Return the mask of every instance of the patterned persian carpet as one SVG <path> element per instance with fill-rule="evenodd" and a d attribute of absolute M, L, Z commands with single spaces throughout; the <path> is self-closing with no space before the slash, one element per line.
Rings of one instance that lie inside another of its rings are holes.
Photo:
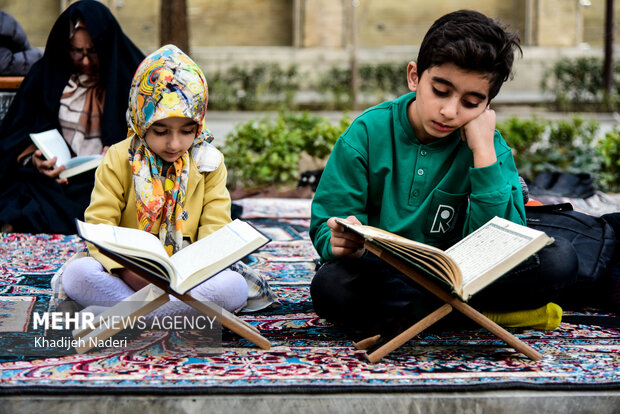
<path fill-rule="evenodd" d="M 620 329 L 564 323 L 556 331 L 512 330 L 514 334 L 543 354 L 542 361 L 532 362 L 481 329 L 443 332 L 425 332 L 378 363 L 372 364 L 366 361 L 364 353 L 355 349 L 350 339 L 314 313 L 309 296 L 309 285 L 318 258 L 308 238 L 309 199 L 245 199 L 238 202 L 244 207 L 244 216 L 274 240 L 251 256 L 250 265 L 267 275 L 282 304 L 278 308 L 241 316 L 256 327 L 273 343 L 270 351 L 263 351 L 228 331 L 223 332 L 223 353 L 214 355 L 202 354 L 197 350 L 200 339 L 190 332 L 145 331 L 135 337 L 126 349 L 100 349 L 80 355 L 27 357 L 22 355 L 4 356 L 0 359 L 0 390 L 4 393 L 116 393 L 135 392 L 170 394 L 295 392 L 300 393 L 485 390 L 506 389 L 584 390 L 616 389 L 620 388 Z M 74 236 L 13 234 L 0 234 L 0 335 L 6 331 L 18 336 L 27 329 L 31 312 L 47 310 L 50 298 L 50 278 L 65 260 L 84 247 L 84 243 Z"/>

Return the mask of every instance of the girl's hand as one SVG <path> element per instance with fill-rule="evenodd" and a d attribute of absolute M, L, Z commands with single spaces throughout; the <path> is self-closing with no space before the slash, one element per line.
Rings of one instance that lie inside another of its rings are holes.
<path fill-rule="evenodd" d="M 36 150 L 33 155 L 32 161 L 34 165 L 38 172 L 48 177 L 56 180 L 60 184 L 67 184 L 68 180 L 65 178 L 58 178 L 59 174 L 66 168 L 64 165 L 57 168 L 55 168 L 57 157 L 55 157 L 47 161 L 40 150 Z"/>
<path fill-rule="evenodd" d="M 474 167 L 479 168 L 491 165 L 497 161 L 494 144 L 494 138 L 496 123 L 496 116 L 495 111 L 487 107 L 479 116 L 466 124 L 462 127 L 461 132 L 462 139 L 467 143 L 468 147 L 472 150 L 474 157 Z"/>
<path fill-rule="evenodd" d="M 116 271 L 123 281 L 134 290 L 138 291 L 150 283 L 144 279 L 136 273 L 126 268 L 123 268 Z"/>
<path fill-rule="evenodd" d="M 330 240 L 332 248 L 332 253 L 337 257 L 344 257 L 359 258 L 365 253 L 364 243 L 364 239 L 356 234 L 346 230 L 343 226 L 336 222 L 336 217 L 332 217 L 326 221 L 328 226 L 331 230 L 331 236 Z M 350 216 L 343 220 L 353 224 L 362 224 L 355 216 Z"/>

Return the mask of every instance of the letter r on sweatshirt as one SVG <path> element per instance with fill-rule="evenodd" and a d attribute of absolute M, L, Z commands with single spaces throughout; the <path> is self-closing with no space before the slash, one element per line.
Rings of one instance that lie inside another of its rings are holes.
<path fill-rule="evenodd" d="M 445 233 L 449 231 L 453 220 L 455 215 L 455 209 L 451 206 L 440 204 L 437 209 L 430 232 L 433 233 Z"/>

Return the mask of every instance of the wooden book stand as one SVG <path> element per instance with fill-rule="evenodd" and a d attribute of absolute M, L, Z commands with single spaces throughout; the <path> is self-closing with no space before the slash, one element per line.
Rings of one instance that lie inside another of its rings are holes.
<path fill-rule="evenodd" d="M 100 252 L 138 274 L 151 283 L 139 291 L 104 312 L 98 320 L 110 316 L 135 317 L 148 314 L 169 300 L 169 295 L 172 295 L 203 313 L 211 318 L 221 318 L 222 325 L 251 342 L 263 350 L 268 350 L 271 346 L 270 342 L 260 334 L 259 330 L 213 302 L 204 302 L 192 297 L 190 293 L 180 294 L 172 290 L 167 281 L 147 272 L 142 268 L 119 256 L 104 250 L 100 248 Z M 74 339 L 85 338 L 83 342 L 85 346 L 76 348 L 79 354 L 92 349 L 94 345 L 89 345 L 106 339 L 121 331 L 123 328 L 113 329 L 109 327 L 95 325 L 95 329 L 86 328 L 73 331 Z"/>
<path fill-rule="evenodd" d="M 455 309 L 485 328 L 518 351 L 535 361 L 541 360 L 541 354 L 489 319 L 456 296 L 452 295 L 434 281 L 418 272 L 403 260 L 374 244 L 366 242 L 365 248 L 380 258 L 397 269 L 444 302 L 446 303 L 404 331 L 392 338 L 384 338 L 380 335 L 364 339 L 354 344 L 356 348 L 366 350 L 368 360 L 373 363 L 378 361 L 388 354 L 404 344 L 412 338 L 441 319 Z"/>

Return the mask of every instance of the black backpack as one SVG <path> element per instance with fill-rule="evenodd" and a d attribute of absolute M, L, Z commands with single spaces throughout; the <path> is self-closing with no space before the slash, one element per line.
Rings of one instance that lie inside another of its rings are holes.
<path fill-rule="evenodd" d="M 613 228 L 602 218 L 575 211 L 570 203 L 536 206 L 526 206 L 527 226 L 542 231 L 555 238 L 563 238 L 571 242 L 576 251 L 579 265 L 577 284 L 566 293 L 564 304 L 583 306 L 594 306 L 598 308 L 605 308 L 610 306 L 609 283 L 607 269 L 611 262 L 616 246 L 616 238 Z"/>

